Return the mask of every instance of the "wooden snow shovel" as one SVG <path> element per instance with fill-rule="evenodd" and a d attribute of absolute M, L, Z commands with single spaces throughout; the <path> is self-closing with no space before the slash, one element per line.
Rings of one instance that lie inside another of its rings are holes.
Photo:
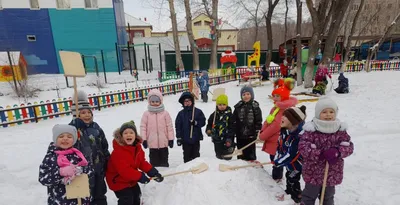
<path fill-rule="evenodd" d="M 59 51 L 60 56 L 61 60 L 64 70 L 64 77 L 73 77 L 74 87 L 74 99 L 75 103 L 76 117 L 79 117 L 78 106 L 77 86 L 76 77 L 85 77 L 86 75 L 82 60 L 80 53 L 67 51 Z M 78 205 L 82 205 L 81 198 L 90 197 L 89 180 L 87 174 L 81 174 L 74 179 L 70 184 L 66 186 L 66 195 L 67 199 L 78 199 Z"/>
<path fill-rule="evenodd" d="M 328 175 L 329 169 L 329 164 L 330 163 L 326 162 L 324 175 L 322 188 L 320 196 L 321 196 L 320 199 L 320 203 L 318 204 L 323 205 L 324 197 L 325 197 L 325 193 L 327 182 Z"/>
<path fill-rule="evenodd" d="M 240 149 L 235 150 L 232 154 L 224 155 L 221 157 L 225 158 L 229 158 L 235 156 L 241 155 L 243 154 L 243 150 L 247 148 L 253 144 L 259 142 L 257 141 L 261 141 L 259 139 L 260 131 L 257 136 L 257 139 L 252 142 L 251 142 L 245 146 Z"/>
<path fill-rule="evenodd" d="M 258 166 L 271 164 L 271 162 L 263 162 L 265 163 L 261 163 L 257 164 L 257 163 L 247 165 L 237 166 L 231 166 L 223 164 L 220 164 L 219 167 L 219 171 L 224 172 L 238 169 L 250 167 L 254 167 Z"/>
<path fill-rule="evenodd" d="M 174 176 L 177 175 L 191 172 L 193 174 L 197 174 L 201 173 L 205 171 L 209 168 L 207 164 L 203 163 L 200 164 L 196 166 L 191 168 L 191 169 L 184 171 L 173 173 L 163 175 L 164 179 L 166 177 Z M 156 179 L 158 177 L 152 177 L 154 178 L 150 178 L 150 180 Z"/>

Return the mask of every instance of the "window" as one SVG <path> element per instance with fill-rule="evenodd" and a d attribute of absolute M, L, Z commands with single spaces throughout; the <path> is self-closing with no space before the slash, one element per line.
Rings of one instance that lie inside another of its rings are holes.
<path fill-rule="evenodd" d="M 204 24 L 204 26 L 210 26 L 211 22 L 210 21 L 206 21 L 205 19 Z"/>
<path fill-rule="evenodd" d="M 33 9 L 39 9 L 39 0 L 30 0 L 30 8 Z"/>
<path fill-rule="evenodd" d="M 134 37 L 144 37 L 144 32 L 142 31 L 135 31 L 134 33 Z"/>
<path fill-rule="evenodd" d="M 194 22 L 194 26 L 201 26 L 201 21 L 196 21 L 198 22 Z"/>
<path fill-rule="evenodd" d="M 85 8 L 98 8 L 98 0 L 85 0 Z"/>
<path fill-rule="evenodd" d="M 70 0 L 56 0 L 57 8 L 58 9 L 70 9 L 71 7 Z"/>
<path fill-rule="evenodd" d="M 27 39 L 29 42 L 33 42 L 36 41 L 36 36 L 34 35 L 27 35 Z"/>

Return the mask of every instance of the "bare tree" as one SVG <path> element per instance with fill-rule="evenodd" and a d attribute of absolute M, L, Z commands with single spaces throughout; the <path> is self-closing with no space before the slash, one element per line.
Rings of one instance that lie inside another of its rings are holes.
<path fill-rule="evenodd" d="M 275 8 L 279 2 L 279 0 L 274 0 L 274 2 L 271 1 L 273 0 L 268 0 L 268 10 L 266 15 L 264 15 L 266 23 L 267 36 L 268 48 L 268 52 L 266 61 L 265 65 L 269 68 L 272 57 L 273 42 L 272 31 L 272 18 L 273 12 Z"/>
<path fill-rule="evenodd" d="M 212 0 L 211 10 L 210 12 L 209 1 L 207 0 L 202 0 L 203 5 L 205 11 L 207 15 L 211 20 L 213 25 L 211 31 L 214 37 L 212 39 L 211 51 L 210 62 L 210 68 L 217 68 L 218 64 L 217 60 L 218 42 L 220 33 L 217 28 L 219 23 L 218 16 L 218 0 Z"/>
<path fill-rule="evenodd" d="M 195 41 L 192 26 L 192 17 L 190 5 L 190 0 L 184 0 L 185 9 L 186 15 L 186 25 L 188 36 L 189 41 L 191 46 L 191 50 L 193 55 L 193 70 L 199 70 L 199 55 L 198 48 Z"/>
<path fill-rule="evenodd" d="M 289 9 L 288 4 L 288 0 L 285 0 L 286 11 L 285 14 L 285 20 L 284 24 L 285 26 L 284 41 L 285 57 L 285 61 L 287 58 L 287 34 L 288 30 L 287 32 L 288 28 L 287 30 L 288 26 L 287 23 L 288 17 L 288 13 Z"/>
<path fill-rule="evenodd" d="M 379 40 L 377 44 L 376 44 L 368 50 L 368 54 L 366 64 L 366 69 L 368 72 L 371 71 L 370 65 L 370 61 L 376 56 L 376 52 L 378 51 L 380 47 L 385 41 L 387 37 L 391 32 L 397 23 L 400 19 L 400 14 L 399 12 L 391 24 L 386 28 L 384 33 L 380 39 Z"/>
<path fill-rule="evenodd" d="M 174 5 L 174 0 L 167 0 L 169 1 L 170 15 L 172 26 L 173 36 L 175 49 L 176 57 L 176 63 L 179 67 L 180 71 L 184 71 L 184 67 L 183 63 L 180 49 L 180 45 L 178 33 L 177 23 L 175 10 Z"/>
<path fill-rule="evenodd" d="M 303 84 L 302 69 L 301 48 L 302 50 L 301 37 L 302 37 L 301 34 L 302 14 L 302 3 L 300 0 L 296 0 L 297 14 L 297 23 L 296 27 L 297 29 L 296 40 L 297 56 L 297 60 L 296 64 L 297 68 L 297 86 L 299 86 Z"/>
<path fill-rule="evenodd" d="M 239 18 L 248 18 L 248 22 L 247 20 L 246 23 L 249 23 L 255 27 L 254 36 L 252 41 L 254 42 L 258 40 L 259 40 L 259 27 L 262 21 L 262 17 L 263 17 L 265 12 L 263 11 L 262 10 L 262 0 L 236 0 L 232 2 L 232 7 L 233 7 L 237 6 L 241 8 L 246 12 L 243 12 L 241 9 L 238 13 Z M 246 14 L 244 15 L 240 15 L 240 13 L 244 13 Z"/>

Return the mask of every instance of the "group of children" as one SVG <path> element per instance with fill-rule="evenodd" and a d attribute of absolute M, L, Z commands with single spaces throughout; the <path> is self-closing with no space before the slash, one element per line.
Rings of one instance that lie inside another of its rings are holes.
<path fill-rule="evenodd" d="M 191 93 L 185 91 L 178 100 L 183 107 L 175 119 L 175 134 L 172 124 L 171 116 L 165 109 L 162 95 L 159 90 L 152 90 L 148 95 L 148 109 L 143 114 L 140 127 L 140 136 L 133 121 L 125 123 L 114 132 L 113 153 L 109 153 L 108 144 L 103 131 L 98 124 L 93 121 L 93 114 L 85 93 L 78 93 L 78 110 L 73 110 L 74 118 L 69 125 L 56 125 L 53 129 L 53 140 L 50 144 L 46 155 L 40 167 L 39 182 L 48 187 L 48 204 L 77 204 L 77 199 L 66 199 L 66 187 L 76 177 L 82 174 L 88 174 L 90 187 L 90 197 L 84 198 L 82 204 L 99 205 L 107 204 L 105 193 L 107 189 L 106 184 L 117 195 L 119 205 L 140 205 L 141 191 L 138 183 L 146 184 L 152 179 L 162 183 L 163 177 L 155 167 L 168 167 L 168 147 L 173 148 L 175 135 L 178 146 L 182 146 L 184 163 L 188 162 L 200 156 L 200 142 L 203 138 L 202 127 L 206 126 L 206 134 L 211 137 L 217 158 L 229 160 L 223 156 L 233 153 L 235 146 L 239 149 L 257 140 L 265 141 L 262 150 L 269 154 L 273 167 L 272 177 L 278 182 L 283 179 L 283 168 L 286 167 L 286 192 L 295 201 L 307 205 L 313 204 L 320 194 L 326 161 L 330 166 L 324 204 L 332 204 L 336 185 L 341 183 L 343 176 L 343 159 L 352 153 L 353 145 L 346 131 L 346 126 L 337 119 L 338 106 L 331 99 L 320 99 L 316 106 L 315 116 L 311 122 L 304 124 L 306 116 L 305 107 L 294 107 L 297 103 L 297 99 L 289 96 L 295 82 L 289 78 L 276 81 L 272 96 L 274 105 L 263 124 L 262 113 L 251 87 L 245 86 L 240 91 L 241 99 L 232 109 L 228 104 L 228 96 L 220 95 L 216 100 L 216 109 L 209 117 L 207 125 L 205 115 L 200 109 L 195 107 L 195 101 Z M 237 158 L 252 162 L 257 159 L 255 142 Z M 142 146 L 150 149 L 150 164 L 146 160 Z M 307 184 L 302 192 L 300 187 L 300 175 Z"/>

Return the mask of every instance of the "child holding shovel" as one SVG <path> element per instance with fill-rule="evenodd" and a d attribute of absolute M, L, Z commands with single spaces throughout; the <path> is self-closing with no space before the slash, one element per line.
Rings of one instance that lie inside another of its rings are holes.
<path fill-rule="evenodd" d="M 47 204 L 52 205 L 64 204 L 68 205 L 77 204 L 77 199 L 66 199 L 66 185 L 70 184 L 74 179 L 77 176 L 83 173 L 91 176 L 93 173 L 91 167 L 88 166 L 88 162 L 81 152 L 73 147 L 77 140 L 77 131 L 75 127 L 68 125 L 55 125 L 52 130 L 53 134 L 53 140 L 50 144 L 44 159 L 39 169 L 39 181 L 42 185 L 47 186 L 48 196 Z M 90 197 L 82 198 L 82 205 L 89 205 L 90 201 Z"/>
<path fill-rule="evenodd" d="M 290 195 L 293 200 L 297 203 L 300 203 L 301 199 L 301 191 L 300 182 L 302 167 L 301 160 L 301 156 L 298 150 L 299 139 L 299 135 L 302 130 L 306 116 L 306 106 L 301 106 L 300 108 L 294 107 L 289 108 L 284 111 L 280 125 L 281 125 L 280 138 L 279 136 L 278 142 L 277 151 L 273 165 L 278 168 L 285 167 L 287 171 L 285 177 L 286 175 L 286 188 L 285 192 Z"/>
<path fill-rule="evenodd" d="M 271 162 L 274 160 L 277 148 L 277 144 L 280 132 L 281 127 L 280 126 L 284 110 L 297 104 L 297 99 L 293 97 L 290 97 L 290 92 L 294 86 L 294 80 L 290 78 L 286 78 L 285 80 L 279 79 L 273 83 L 275 88 L 272 93 L 272 99 L 274 102 L 274 107 L 270 110 L 269 114 L 264 123 L 260 133 L 260 140 L 264 141 L 262 150 L 270 155 Z M 283 177 L 283 168 L 274 166 L 272 172 L 272 177 L 275 181 L 280 182 Z"/>
<path fill-rule="evenodd" d="M 232 154 L 234 147 L 233 141 L 234 135 L 233 125 L 234 121 L 231 108 L 228 105 L 228 95 L 222 94 L 217 97 L 216 102 L 216 110 L 210 115 L 206 129 L 207 135 L 212 137 L 212 141 L 214 144 L 214 148 L 216 155 L 217 159 L 224 159 L 229 160 L 232 158 L 224 158 L 221 156 L 225 155 Z"/>
<path fill-rule="evenodd" d="M 320 196 L 320 204 L 329 205 L 334 205 L 335 186 L 341 184 L 343 177 L 344 161 L 343 159 L 349 156 L 353 153 L 354 147 L 350 137 L 346 131 L 348 126 L 337 118 L 338 108 L 336 103 L 329 98 L 320 98 L 315 107 L 315 116 L 311 122 L 306 123 L 303 127 L 305 132 L 300 136 L 299 151 L 303 158 L 303 178 L 305 182 L 305 187 L 302 193 L 302 197 L 301 204 L 306 205 L 314 205 L 316 200 Z"/>
<path fill-rule="evenodd" d="M 138 136 L 135 124 L 133 121 L 125 123 L 114 132 L 113 148 L 114 148 L 109 161 L 106 176 L 107 183 L 110 189 L 114 191 L 116 196 L 118 199 L 118 205 L 140 205 L 141 190 L 137 182 L 145 184 L 151 181 L 150 180 L 145 173 L 150 177 L 155 177 L 154 180 L 158 182 L 163 182 L 163 176 L 150 164 L 145 159 L 145 154 L 142 148 L 142 139 Z"/>
<path fill-rule="evenodd" d="M 203 113 L 200 109 L 196 108 L 195 109 L 194 98 L 190 92 L 183 92 L 178 102 L 182 104 L 183 108 L 178 114 L 175 121 L 175 125 L 177 141 L 177 146 L 182 146 L 183 150 L 183 155 L 184 163 L 188 162 L 200 156 L 200 140 L 203 140 L 203 135 L 201 129 L 205 124 L 206 119 Z"/>
<path fill-rule="evenodd" d="M 233 115 L 235 119 L 234 127 L 236 135 L 237 141 L 237 148 L 240 149 L 253 142 L 257 140 L 259 131 L 262 126 L 262 115 L 260 107 L 258 102 L 254 100 L 254 93 L 253 88 L 248 86 L 243 86 L 240 92 L 241 100 L 235 105 L 235 109 Z M 243 155 L 239 155 L 237 159 L 242 159 L 248 161 L 254 161 L 257 159 L 256 154 L 256 147 L 255 143 L 243 150 Z"/>

